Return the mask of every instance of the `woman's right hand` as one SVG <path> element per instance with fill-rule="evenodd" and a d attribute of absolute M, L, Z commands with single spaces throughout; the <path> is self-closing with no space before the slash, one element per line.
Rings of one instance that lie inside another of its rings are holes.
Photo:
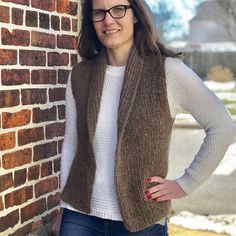
<path fill-rule="evenodd" d="M 52 225 L 52 231 L 54 235 L 55 236 L 60 236 L 60 228 L 62 217 L 63 212 L 63 208 L 62 207 L 57 215 L 55 220 Z"/>

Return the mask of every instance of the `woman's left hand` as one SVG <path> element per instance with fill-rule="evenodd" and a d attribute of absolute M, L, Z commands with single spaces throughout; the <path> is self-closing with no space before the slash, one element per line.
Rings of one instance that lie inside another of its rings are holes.
<path fill-rule="evenodd" d="M 158 184 L 146 190 L 145 193 L 148 199 L 157 201 L 157 202 L 169 200 L 179 198 L 186 196 L 186 194 L 180 186 L 175 180 L 168 180 L 157 176 L 154 176 L 147 179 L 148 184 L 149 183 L 153 182 L 157 182 Z"/>

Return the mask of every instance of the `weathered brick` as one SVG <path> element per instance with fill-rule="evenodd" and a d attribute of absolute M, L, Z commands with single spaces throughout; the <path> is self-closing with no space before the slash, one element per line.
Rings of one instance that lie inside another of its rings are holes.
<path fill-rule="evenodd" d="M 21 146 L 30 143 L 39 141 L 44 139 L 44 134 L 43 127 L 37 127 L 35 128 L 27 129 L 23 129 L 18 131 L 18 145 Z"/>
<path fill-rule="evenodd" d="M 40 168 L 39 170 L 39 165 L 37 165 L 29 167 L 28 172 L 28 181 L 35 180 L 39 179 L 39 174 L 40 170 L 39 172 Z"/>
<path fill-rule="evenodd" d="M 2 113 L 2 126 L 4 129 L 7 128 L 12 128 L 20 126 L 22 126 L 26 125 L 30 123 L 31 115 L 31 111 L 25 109 L 18 112 L 13 113 L 5 112 Z"/>
<path fill-rule="evenodd" d="M 26 13 L 26 17 L 25 22 L 26 26 L 33 27 L 37 27 L 38 25 L 38 13 L 34 11 L 31 11 L 27 10 Z"/>
<path fill-rule="evenodd" d="M 7 85 L 5 86 L 12 85 L 16 85 L 29 84 L 30 82 L 30 74 L 29 70 L 25 69 L 2 69 L 1 74 L 2 81 L 2 85 Z"/>
<path fill-rule="evenodd" d="M 77 32 L 78 30 L 78 20 L 76 19 L 72 19 L 72 30 L 73 32 Z"/>
<path fill-rule="evenodd" d="M 70 72 L 70 70 L 65 70 L 59 69 L 58 72 L 58 83 L 63 84 L 67 84 L 68 79 Z"/>
<path fill-rule="evenodd" d="M 25 46 L 29 46 L 30 40 L 30 32 L 26 30 L 23 30 L 13 29 L 11 33 L 8 29 L 4 28 L 2 28 L 1 31 L 1 36 L 2 44 L 5 45 Z"/>
<path fill-rule="evenodd" d="M 52 211 L 48 214 L 47 215 L 42 217 L 42 219 L 45 224 L 55 222 L 56 218 L 57 217 L 59 213 L 58 209 L 56 209 Z"/>
<path fill-rule="evenodd" d="M 58 184 L 58 178 L 56 177 L 52 177 L 48 178 L 39 182 L 40 183 L 35 184 L 35 195 L 38 199 L 38 197 L 51 192 L 57 189 L 59 185 Z"/>
<path fill-rule="evenodd" d="M 2 211 L 4 207 L 3 208 L 2 196 L 0 196 L 0 211 Z"/>
<path fill-rule="evenodd" d="M 65 105 L 58 105 L 57 109 L 58 107 L 58 116 L 59 120 L 61 120 L 65 119 Z"/>
<path fill-rule="evenodd" d="M 45 104 L 47 101 L 47 90 L 45 89 L 22 89 L 21 92 L 22 103 L 23 105 L 36 104 Z"/>
<path fill-rule="evenodd" d="M 11 153 L 7 153 L 2 156 L 2 165 L 4 169 L 8 169 L 17 167 L 30 163 L 32 159 L 32 150 L 29 148 L 21 150 L 19 150 Z"/>
<path fill-rule="evenodd" d="M 13 181 L 12 173 L 8 173 L 10 174 L 1 175 L 0 178 L 0 184 L 1 182 L 0 187 L 0 192 L 6 191 L 5 190 L 10 188 L 13 187 L 14 182 Z"/>
<path fill-rule="evenodd" d="M 26 50 L 20 50 L 19 53 L 19 60 L 21 65 L 32 66 L 45 66 L 46 64 L 46 52 L 42 51 Z"/>
<path fill-rule="evenodd" d="M 13 65 L 17 64 L 17 50 L 5 49 L 0 49 L 0 56 L 1 60 L 0 61 L 0 65 Z"/>
<path fill-rule="evenodd" d="M 65 136 L 64 135 L 65 123 L 56 123 L 48 125 L 46 127 L 46 137 L 47 139 L 51 139 L 55 137 Z"/>
<path fill-rule="evenodd" d="M 0 151 L 1 151 L 13 148 L 15 147 L 15 132 L 10 132 L 8 133 L 0 134 L 0 141 L 1 139 L 0 146 Z"/>
<path fill-rule="evenodd" d="M 61 171 L 60 170 L 60 158 L 58 158 L 53 161 L 54 169 L 54 173 Z"/>
<path fill-rule="evenodd" d="M 45 1 L 32 0 L 31 3 L 32 7 L 39 9 L 45 10 L 48 11 L 55 11 L 55 0 L 43 0 Z"/>
<path fill-rule="evenodd" d="M 0 91 L 0 108 L 10 107 L 17 106 L 20 104 L 19 95 L 19 91 L 17 90 L 6 90 L 4 91 Z"/>
<path fill-rule="evenodd" d="M 76 16 L 77 14 L 78 3 L 76 2 L 72 2 L 68 0 L 60 1 L 58 0 L 57 3 L 57 12 L 62 13 L 70 14 L 71 15 Z"/>
<path fill-rule="evenodd" d="M 50 195 L 48 198 L 48 203 L 47 201 L 48 209 L 51 209 L 59 205 L 60 199 L 60 194 L 59 192 L 54 195 Z"/>
<path fill-rule="evenodd" d="M 54 89 L 49 89 L 49 100 L 50 102 L 61 101 L 65 100 L 65 93 L 66 89 L 64 88 L 52 88 Z"/>
<path fill-rule="evenodd" d="M 34 84 L 56 84 L 56 70 L 49 70 L 44 69 L 40 70 L 32 70 L 31 75 L 31 83 Z"/>
<path fill-rule="evenodd" d="M 44 225 L 44 223 L 42 219 L 41 219 L 37 221 L 34 221 L 33 223 L 32 230 L 35 231 L 40 230 L 38 229 L 42 229 L 43 225 Z"/>
<path fill-rule="evenodd" d="M 58 31 L 60 30 L 60 20 L 59 16 L 52 15 L 51 18 L 51 28 Z"/>
<path fill-rule="evenodd" d="M 5 207 L 8 208 L 14 206 L 18 206 L 28 201 L 28 200 L 33 198 L 33 187 L 31 186 L 27 187 L 24 187 L 20 189 L 10 193 L 6 195 L 5 196 Z"/>
<path fill-rule="evenodd" d="M 29 6 L 29 0 L 1 0 L 4 2 L 12 2 L 12 3 L 24 5 Z"/>
<path fill-rule="evenodd" d="M 39 24 L 40 28 L 49 29 L 49 15 L 48 14 L 40 13 L 39 14 Z"/>
<path fill-rule="evenodd" d="M 10 213 L 5 216 L 0 217 L 0 232 L 4 232 L 6 230 L 11 227 L 13 227 L 18 223 L 19 219 L 19 210 L 16 210 Z"/>
<path fill-rule="evenodd" d="M 41 178 L 51 175 L 52 175 L 52 163 L 50 160 L 49 162 L 43 163 L 42 162 L 41 169 Z"/>
<path fill-rule="evenodd" d="M 55 48 L 56 42 L 56 40 L 55 35 L 51 34 L 44 33 L 33 31 L 32 30 L 31 37 L 31 45 L 33 46 L 47 48 Z"/>
<path fill-rule="evenodd" d="M 14 176 L 14 187 L 17 187 L 21 185 L 25 184 L 26 180 L 26 169 L 21 169 L 23 170 L 15 171 Z"/>
<path fill-rule="evenodd" d="M 71 25 L 70 18 L 68 17 L 63 16 L 61 19 L 61 29 L 65 31 L 70 31 L 71 29 Z"/>
<path fill-rule="evenodd" d="M 77 37 L 68 35 L 58 35 L 57 38 L 57 46 L 58 48 L 67 49 L 76 49 L 77 43 Z"/>
<path fill-rule="evenodd" d="M 58 154 L 61 154 L 62 148 L 63 143 L 64 139 L 60 139 L 62 140 L 58 140 Z"/>
<path fill-rule="evenodd" d="M 32 227 L 33 223 L 32 222 L 24 226 L 17 229 L 14 233 L 8 235 L 11 236 L 24 236 L 30 234 L 32 231 Z"/>
<path fill-rule="evenodd" d="M 78 55 L 76 54 L 71 54 L 71 67 L 75 66 L 78 62 Z"/>
<path fill-rule="evenodd" d="M 0 7 L 0 22 L 7 23 L 11 22 L 10 21 L 9 8 L 10 7 L 1 6 Z"/>
<path fill-rule="evenodd" d="M 60 53 L 62 54 L 55 52 L 49 52 L 48 55 L 48 66 L 63 66 L 63 65 L 67 66 L 69 62 L 69 54 L 67 53 Z"/>
<path fill-rule="evenodd" d="M 24 11 L 22 9 L 16 8 L 12 8 L 12 24 L 21 25 L 23 25 L 23 15 Z"/>
<path fill-rule="evenodd" d="M 21 209 L 21 223 L 23 223 L 28 220 L 32 219 L 36 216 L 40 215 L 41 214 L 47 210 L 46 201 L 46 199 L 44 198 L 37 201 L 35 202 L 29 205 L 28 205 Z"/>
<path fill-rule="evenodd" d="M 55 141 L 53 142 L 47 143 L 38 145 L 33 148 L 34 151 L 33 158 L 34 161 L 38 161 L 40 160 L 49 158 L 56 155 L 57 153 L 57 142 Z"/>
<path fill-rule="evenodd" d="M 34 123 L 38 123 L 47 121 L 51 121 L 56 120 L 56 108 L 54 105 L 54 107 L 47 109 L 42 110 L 39 108 L 34 108 L 33 111 L 33 121 Z"/>

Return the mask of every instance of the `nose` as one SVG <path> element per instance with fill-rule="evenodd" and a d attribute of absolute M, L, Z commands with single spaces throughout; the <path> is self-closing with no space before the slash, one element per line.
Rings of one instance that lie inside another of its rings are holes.
<path fill-rule="evenodd" d="M 111 16 L 109 12 L 106 12 L 105 19 L 104 20 L 104 24 L 108 25 L 114 22 L 114 18 Z"/>

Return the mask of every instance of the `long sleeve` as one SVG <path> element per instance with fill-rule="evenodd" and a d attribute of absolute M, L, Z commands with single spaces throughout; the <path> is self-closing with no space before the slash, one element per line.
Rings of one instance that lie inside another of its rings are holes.
<path fill-rule="evenodd" d="M 236 128 L 231 118 L 229 113 L 220 100 L 215 95 L 212 91 L 208 89 L 197 75 L 188 67 L 178 59 L 174 58 L 167 58 L 166 61 L 165 66 L 167 82 L 167 86 L 168 100 L 172 117 L 175 117 L 180 111 L 186 111 L 190 113 L 204 130 L 206 135 L 202 144 L 199 150 L 193 159 L 192 163 L 185 170 L 184 174 L 176 180 L 184 191 L 188 194 L 192 192 L 210 176 L 219 164 L 232 141 L 233 138 L 236 132 Z"/>

